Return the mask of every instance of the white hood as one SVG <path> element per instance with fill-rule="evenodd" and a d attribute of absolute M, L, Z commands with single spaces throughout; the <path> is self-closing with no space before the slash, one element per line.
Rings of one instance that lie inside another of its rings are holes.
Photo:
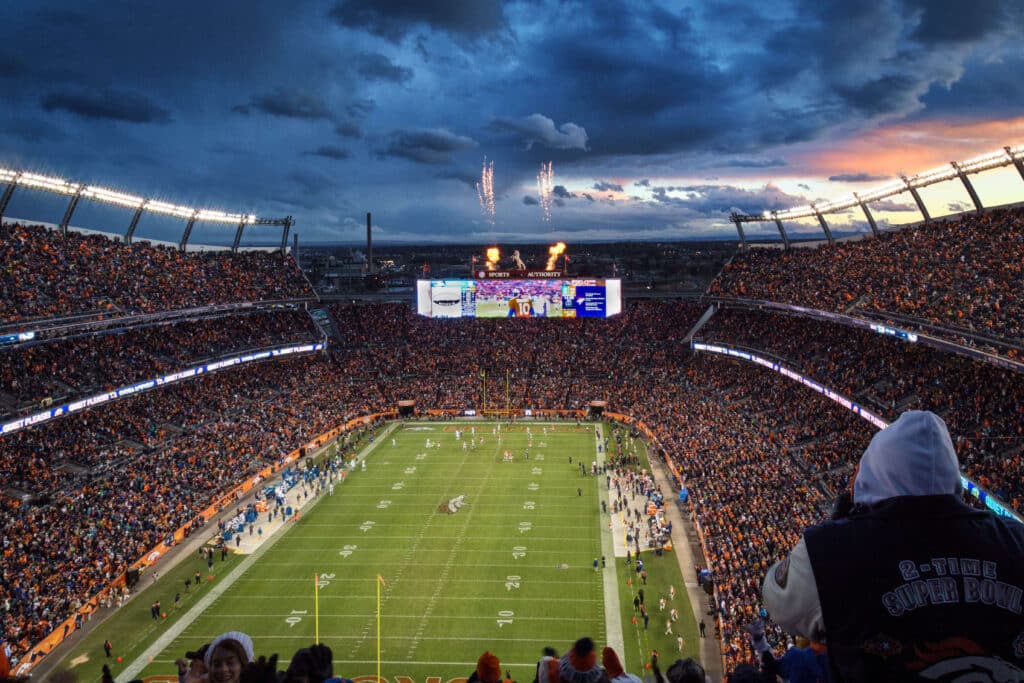
<path fill-rule="evenodd" d="M 854 484 L 854 500 L 856 504 L 871 505 L 886 499 L 901 496 L 921 496 L 961 493 L 961 484 L 958 460 L 947 427 L 941 418 L 929 411 L 909 411 L 902 415 L 888 427 L 876 434 L 862 456 Z"/>

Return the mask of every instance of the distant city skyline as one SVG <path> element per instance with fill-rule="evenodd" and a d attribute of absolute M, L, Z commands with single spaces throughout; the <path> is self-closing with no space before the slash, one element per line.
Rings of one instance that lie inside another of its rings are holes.
<path fill-rule="evenodd" d="M 0 81 L 7 105 L 0 113 L 0 168 L 43 173 L 180 204 L 271 217 L 294 215 L 301 243 L 359 243 L 365 238 L 365 213 L 373 212 L 376 243 L 523 243 L 736 238 L 729 211 L 751 213 L 832 200 L 943 164 L 1024 143 L 1024 5 L 1010 0 L 976 0 L 968 7 L 951 0 L 640 2 L 373 0 L 250 0 L 241 12 L 235 3 L 41 0 L 0 5 L 0 21 L 9 29 L 0 50 Z M 1024 181 L 1013 166 L 971 177 L 986 206 L 1024 201 Z M 59 223 L 67 199 L 19 189 L 4 215 Z M 124 232 L 132 212 L 82 201 L 72 223 L 97 230 Z M 934 217 L 973 207 L 957 179 L 920 191 Z M 881 225 L 913 222 L 920 216 L 908 194 L 872 207 Z M 182 220 L 146 216 L 137 237 L 177 241 Z M 234 228 L 197 224 L 192 242 L 230 243 Z M 866 231 L 863 214 L 855 210 L 828 218 L 835 231 Z M 798 238 L 820 233 L 814 220 L 786 226 Z M 277 230 L 253 228 L 246 240 L 273 244 Z M 748 238 L 775 238 L 775 225 L 749 225 Z M 549 161 L 554 174 L 538 184 L 541 165 Z M 485 161 L 493 164 L 493 179 L 481 178 Z"/>

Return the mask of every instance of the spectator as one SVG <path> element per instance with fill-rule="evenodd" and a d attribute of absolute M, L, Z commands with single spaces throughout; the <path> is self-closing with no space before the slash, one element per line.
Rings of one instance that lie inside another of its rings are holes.
<path fill-rule="evenodd" d="M 237 631 L 231 631 L 220 635 L 211 642 L 204 658 L 204 663 L 209 675 L 209 683 L 239 683 L 242 668 L 255 660 L 252 639 L 247 635 Z"/>
<path fill-rule="evenodd" d="M 1024 526 L 962 505 L 958 460 L 944 422 L 931 412 L 911 411 L 875 435 L 863 456 L 854 484 L 852 514 L 808 529 L 787 559 L 768 570 L 764 585 L 765 602 L 774 619 L 795 634 L 828 643 L 828 658 L 835 681 L 923 680 L 957 673 L 984 672 L 997 677 L 1024 674 L 1013 662 L 1019 659 L 1010 634 L 1024 632 L 1020 598 L 1024 579 Z"/>
<path fill-rule="evenodd" d="M 610 683 L 642 683 L 641 679 L 637 676 L 625 672 L 617 654 L 613 648 L 609 647 L 605 647 L 602 652 L 602 665 L 606 673 Z"/>

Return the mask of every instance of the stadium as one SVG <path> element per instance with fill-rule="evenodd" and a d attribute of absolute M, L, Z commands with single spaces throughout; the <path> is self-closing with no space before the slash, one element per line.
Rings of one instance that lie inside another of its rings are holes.
<path fill-rule="evenodd" d="M 730 256 L 694 292 L 641 286 L 616 255 L 574 266 L 574 246 L 519 247 L 530 266 L 497 255 L 521 243 L 496 230 L 492 161 L 476 186 L 484 241 L 460 243 L 470 257 L 430 264 L 413 245 L 405 265 L 385 264 L 367 212 L 365 256 L 346 290 L 319 270 L 295 234 L 306 218 L 281 215 L 275 192 L 250 198 L 251 214 L 106 184 L 101 175 L 72 177 L 42 170 L 60 159 L 0 167 L 0 401 L 2 669 L 12 679 L 198 683 L 224 636 L 236 645 L 242 682 L 350 680 L 355 683 L 596 682 L 630 674 L 652 681 L 832 680 L 848 653 L 785 626 L 768 607 L 767 580 L 786 587 L 791 553 L 829 519 L 841 526 L 877 438 L 913 410 L 941 417 L 958 461 L 957 498 L 986 524 L 1024 524 L 1024 201 L 1024 144 L 1011 139 L 932 169 L 887 171 L 899 179 L 812 202 L 715 208 Z M 986 560 L 976 602 L 1011 615 L 985 631 L 1020 651 L 978 680 L 1011 680 L 1024 670 L 1024 627 L 1014 569 Z M 884 657 L 912 661 L 924 680 L 967 680 L 935 674 L 951 658 L 968 667 L 997 658 L 978 644 L 944 641 L 942 652 L 887 649 Z M 903 613 L 953 602 L 947 584 L 919 582 L 913 561 L 892 599 Z M 583 196 L 538 176 L 539 207 L 547 213 Z M 1001 174 L 1011 199 L 983 202 L 992 174 Z M 970 559 L 949 560 L 949 574 L 971 580 Z M 939 187 L 970 198 L 960 206 L 935 201 Z M 431 139 L 431 155 L 474 147 Z M 820 577 L 818 615 L 836 605 Z M 701 678 L 686 678 L 677 660 L 701 669 Z M 866 648 L 891 646 L 892 636 L 881 632 Z M 326 120 L 315 108 L 294 119 Z"/>

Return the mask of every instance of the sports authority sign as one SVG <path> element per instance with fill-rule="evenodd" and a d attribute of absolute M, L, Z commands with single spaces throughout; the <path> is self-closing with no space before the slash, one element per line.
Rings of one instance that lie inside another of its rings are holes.
<path fill-rule="evenodd" d="M 564 275 L 563 271 L 531 270 L 512 270 L 496 271 L 478 270 L 476 273 L 476 279 L 561 279 Z"/>

